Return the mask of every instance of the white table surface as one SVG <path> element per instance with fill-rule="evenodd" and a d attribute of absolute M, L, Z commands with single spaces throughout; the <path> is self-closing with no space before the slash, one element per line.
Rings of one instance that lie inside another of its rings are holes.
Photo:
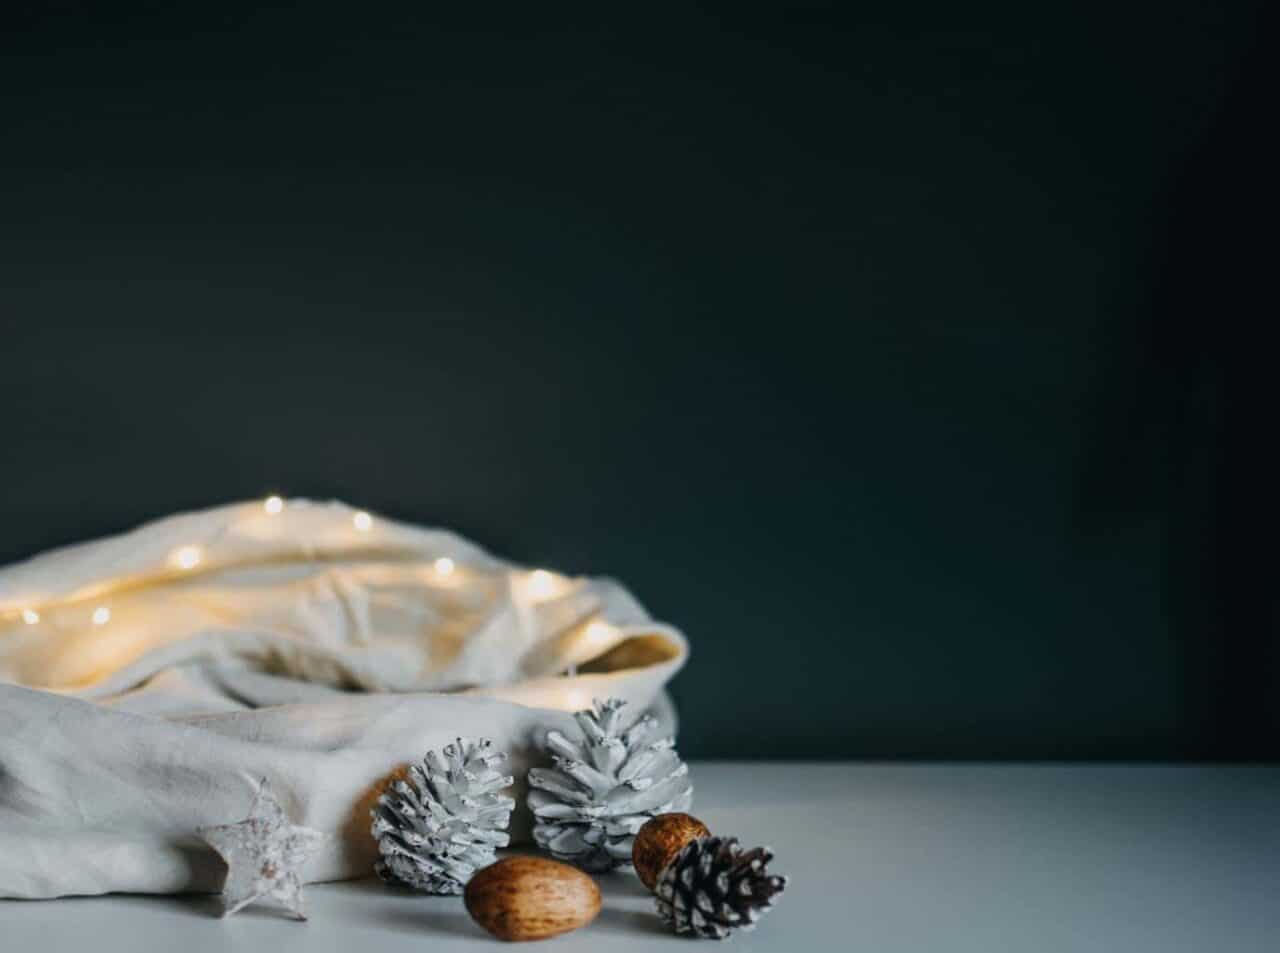
<path fill-rule="evenodd" d="M 773 764 L 695 764 L 696 811 L 714 831 L 773 846 L 778 856 L 771 868 L 791 876 L 789 888 L 755 932 L 729 940 L 736 950 L 804 951 L 1086 951 L 1240 953 L 1280 951 L 1280 766 L 1205 766 Z M 437 953 L 501 948 L 470 922 L 460 899 L 423 897 L 390 891 L 373 880 L 307 887 L 311 921 L 294 923 L 260 907 L 221 921 L 215 897 L 120 897 L 0 902 L 0 953 L 12 951 L 217 951 Z M 680 950 L 695 942 L 666 935 L 638 881 L 626 875 L 603 876 L 604 908 L 595 923 L 545 946 L 568 951 Z"/>

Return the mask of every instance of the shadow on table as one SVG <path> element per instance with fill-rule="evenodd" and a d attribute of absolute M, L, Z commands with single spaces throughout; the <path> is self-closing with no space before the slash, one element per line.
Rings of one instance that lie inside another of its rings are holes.
<path fill-rule="evenodd" d="M 608 907 L 607 902 L 589 928 L 594 932 L 619 935 L 646 935 L 671 937 L 671 930 L 667 928 L 653 911 L 642 911 Z"/>
<path fill-rule="evenodd" d="M 423 931 L 474 940 L 490 940 L 489 936 L 472 923 L 466 911 L 460 905 L 453 911 L 419 909 L 415 910 L 401 909 L 381 910 L 374 918 L 380 927 L 421 936 Z"/>

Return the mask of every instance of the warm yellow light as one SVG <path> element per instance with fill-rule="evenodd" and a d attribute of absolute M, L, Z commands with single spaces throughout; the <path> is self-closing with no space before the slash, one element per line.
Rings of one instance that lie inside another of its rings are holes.
<path fill-rule="evenodd" d="M 599 621 L 593 621 L 585 627 L 584 636 L 588 641 L 597 642 L 602 642 L 608 640 L 614 633 L 614 629 L 606 623 Z"/>
<path fill-rule="evenodd" d="M 363 532 L 368 532 L 372 527 L 373 521 L 372 516 L 367 512 L 361 511 L 354 514 L 353 519 L 353 524 L 356 530 Z"/>
<path fill-rule="evenodd" d="M 40 616 L 38 612 L 29 608 L 22 609 L 21 615 L 24 622 L 29 625 L 36 625 L 40 620 Z"/>
<path fill-rule="evenodd" d="M 92 622 L 96 625 L 101 626 L 106 624 L 111 618 L 111 610 L 103 605 L 94 609 L 92 616 Z"/>
<path fill-rule="evenodd" d="M 530 593 L 535 598 L 547 598 L 553 594 L 555 587 L 555 577 L 548 571 L 539 569 L 534 571 L 530 577 Z"/>
<path fill-rule="evenodd" d="M 284 506 L 284 502 L 282 498 L 273 494 L 264 501 L 264 509 L 267 514 L 272 515 L 280 514 Z"/>
<path fill-rule="evenodd" d="M 440 557 L 434 561 L 434 569 L 437 575 L 444 577 L 450 576 L 456 568 L 454 560 L 448 557 Z"/>
<path fill-rule="evenodd" d="M 190 545 L 186 545 L 175 550 L 171 556 L 171 561 L 173 565 L 182 570 L 189 570 L 198 565 L 201 559 L 201 553 L 198 547 Z"/>

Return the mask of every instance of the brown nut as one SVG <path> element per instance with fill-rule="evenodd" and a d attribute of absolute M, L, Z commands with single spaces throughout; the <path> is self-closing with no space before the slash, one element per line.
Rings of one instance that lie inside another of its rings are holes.
<path fill-rule="evenodd" d="M 497 938 L 507 941 L 525 941 L 545 939 L 582 927 L 595 918 L 602 906 L 599 888 L 589 876 L 568 865 L 538 857 L 516 856 L 503 859 L 477 872 L 466 885 L 464 896 L 466 909 L 475 922 Z"/>
<path fill-rule="evenodd" d="M 710 830 L 700 820 L 686 813 L 668 813 L 656 816 L 645 823 L 638 832 L 633 842 L 632 861 L 637 874 L 646 887 L 652 891 L 662 871 L 681 849 L 692 840 L 710 835 Z"/>

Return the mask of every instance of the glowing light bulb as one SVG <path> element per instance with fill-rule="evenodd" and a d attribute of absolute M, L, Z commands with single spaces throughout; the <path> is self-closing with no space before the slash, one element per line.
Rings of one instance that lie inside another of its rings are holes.
<path fill-rule="evenodd" d="M 280 513 L 284 506 L 284 502 L 282 498 L 273 494 L 265 500 L 263 505 L 266 513 L 270 515 L 275 515 Z"/>
<path fill-rule="evenodd" d="M 24 608 L 21 613 L 21 616 L 24 622 L 29 625 L 36 625 L 40 620 L 40 616 L 38 612 L 29 608 Z"/>
<path fill-rule="evenodd" d="M 534 571 L 530 577 L 530 593 L 535 598 L 546 598 L 552 595 L 555 587 L 555 577 L 548 571 L 539 569 Z"/>
<path fill-rule="evenodd" d="M 363 532 L 368 532 L 372 527 L 373 521 L 372 516 L 367 512 L 361 511 L 353 514 L 353 524 L 356 530 Z"/>
<path fill-rule="evenodd" d="M 92 616 L 92 621 L 95 625 L 102 626 L 106 624 L 111 618 L 111 610 L 103 605 L 94 609 Z"/>
<path fill-rule="evenodd" d="M 612 627 L 606 623 L 599 621 L 594 621 L 588 624 L 584 632 L 585 638 L 589 641 L 598 643 L 607 640 L 613 635 L 614 631 Z"/>
<path fill-rule="evenodd" d="M 448 557 L 440 557 L 433 562 L 434 569 L 437 575 L 442 577 L 446 577 L 452 574 L 456 568 L 454 560 Z"/>
<path fill-rule="evenodd" d="M 187 545 L 178 548 L 171 554 L 171 561 L 173 565 L 182 570 L 189 570 L 198 565 L 201 560 L 201 553 L 198 547 L 191 545 Z"/>

